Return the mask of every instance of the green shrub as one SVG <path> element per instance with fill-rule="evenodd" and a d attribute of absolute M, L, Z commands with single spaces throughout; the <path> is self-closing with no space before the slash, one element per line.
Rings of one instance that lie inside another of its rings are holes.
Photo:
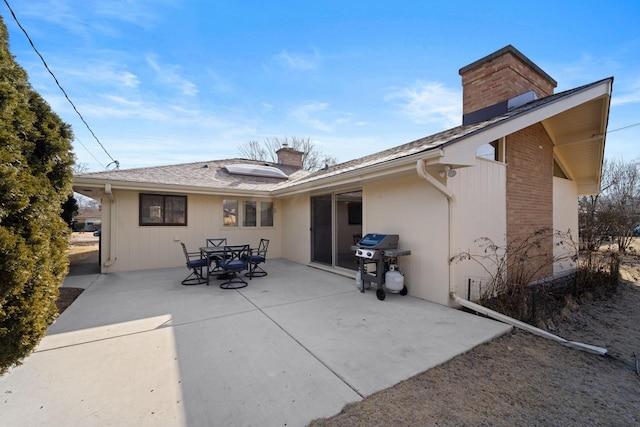
<path fill-rule="evenodd" d="M 30 86 L 26 73 L 15 61 L 9 50 L 7 29 L 0 17 L 0 375 L 29 355 L 45 334 L 48 326 L 57 316 L 56 302 L 59 287 L 68 271 L 68 261 L 65 253 L 68 243 L 69 228 L 61 218 L 61 206 L 72 193 L 72 174 L 71 131 Z"/>

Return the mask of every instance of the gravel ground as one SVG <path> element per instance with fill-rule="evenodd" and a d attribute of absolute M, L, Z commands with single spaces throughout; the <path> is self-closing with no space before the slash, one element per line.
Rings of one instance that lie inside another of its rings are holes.
<path fill-rule="evenodd" d="M 622 281 L 616 293 L 607 301 L 584 301 L 550 331 L 566 339 L 607 348 L 607 356 L 602 356 L 573 349 L 519 330 L 482 345 L 451 361 L 345 407 L 341 413 L 331 418 L 312 421 L 311 427 L 330 426 L 564 426 L 625 426 L 640 425 L 640 376 L 635 355 L 640 356 L 640 264 L 636 258 L 623 264 Z"/>

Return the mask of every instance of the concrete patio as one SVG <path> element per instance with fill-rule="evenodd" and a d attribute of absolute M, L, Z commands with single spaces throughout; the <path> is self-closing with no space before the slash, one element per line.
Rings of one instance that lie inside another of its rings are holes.
<path fill-rule="evenodd" d="M 511 329 L 507 325 L 411 297 L 389 294 L 385 301 L 378 301 L 373 290 L 361 295 L 352 279 L 283 260 L 269 260 L 265 267 L 270 275 L 252 280 L 246 289 L 221 290 L 214 279 L 211 286 L 183 286 L 179 283 L 188 273 L 185 268 L 97 275 L 68 276 L 64 285 L 87 288 L 51 327 L 36 351 L 21 365 L 0 379 L 0 418 L 5 426 L 304 426 L 314 418 L 336 415 L 344 406 L 440 364 Z"/>

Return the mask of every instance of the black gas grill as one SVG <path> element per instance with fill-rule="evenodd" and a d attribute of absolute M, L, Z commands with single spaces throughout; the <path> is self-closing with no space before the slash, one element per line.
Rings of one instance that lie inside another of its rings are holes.
<path fill-rule="evenodd" d="M 366 235 L 355 245 L 351 247 L 359 261 L 359 276 L 361 281 L 360 288 L 361 292 L 365 293 L 365 282 L 376 283 L 377 289 L 376 294 L 379 300 L 384 300 L 386 295 L 384 287 L 385 279 L 385 274 L 389 269 L 389 265 L 398 263 L 396 258 L 412 254 L 410 250 L 397 250 L 399 235 L 389 234 L 370 233 Z M 398 292 L 402 295 L 407 295 L 407 289 L 404 285 L 402 290 Z"/>

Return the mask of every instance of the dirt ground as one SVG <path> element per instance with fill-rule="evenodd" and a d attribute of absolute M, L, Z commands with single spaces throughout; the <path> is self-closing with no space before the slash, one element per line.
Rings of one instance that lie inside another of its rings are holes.
<path fill-rule="evenodd" d="M 607 301 L 583 301 L 564 317 L 551 332 L 569 340 L 604 347 L 609 351 L 605 356 L 584 352 L 517 330 L 474 349 L 444 364 L 370 396 L 359 402 L 347 405 L 340 414 L 328 419 L 315 420 L 309 426 L 350 426 L 570 426 L 625 426 L 640 425 L 640 358 L 640 320 L 640 263 L 636 256 L 624 259 L 621 274 L 622 281 L 615 295 Z M 636 239 L 635 248 L 640 251 L 640 239 Z"/>
<path fill-rule="evenodd" d="M 75 231 L 70 238 L 70 245 L 67 251 L 71 266 L 75 266 L 88 263 L 97 263 L 98 243 L 98 238 L 89 232 L 80 233 Z M 61 287 L 59 290 L 59 296 L 56 302 L 59 314 L 63 313 L 83 291 L 83 288 Z"/>
<path fill-rule="evenodd" d="M 98 248 L 98 242 L 99 238 L 90 232 L 73 232 L 70 238 L 70 245 L 67 254 L 71 263 L 77 263 L 88 262 L 88 258 L 93 255 L 97 254 Z"/>

